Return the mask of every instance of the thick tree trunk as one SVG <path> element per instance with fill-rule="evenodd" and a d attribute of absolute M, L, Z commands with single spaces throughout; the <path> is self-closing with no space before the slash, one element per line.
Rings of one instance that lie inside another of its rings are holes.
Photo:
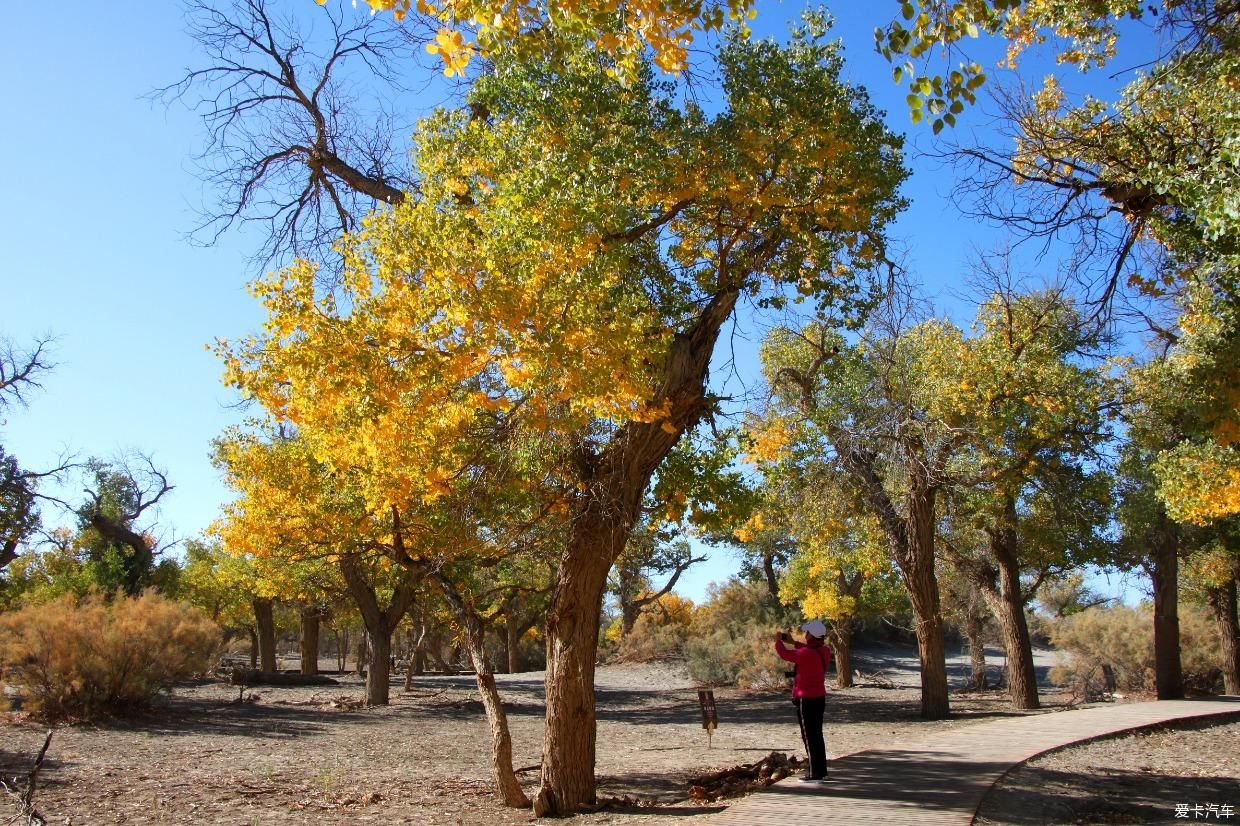
<path fill-rule="evenodd" d="M 414 595 L 413 572 L 408 572 L 394 590 L 389 604 L 385 608 L 380 607 L 374 588 L 366 578 L 360 558 L 354 554 L 340 556 L 339 566 L 351 596 L 357 605 L 367 631 L 366 640 L 369 644 L 369 666 L 366 671 L 366 700 L 369 705 L 387 705 L 390 700 L 391 643 L 392 634 L 413 602 Z"/>
<path fill-rule="evenodd" d="M 594 679 L 599 622 L 610 559 L 607 549 L 614 547 L 614 530 L 595 517 L 593 537 L 584 532 L 581 518 L 575 525 L 572 539 L 561 561 L 547 622 L 546 677 L 546 718 L 540 791 L 534 807 L 536 815 L 573 813 L 595 802 L 596 729 Z"/>
<path fill-rule="evenodd" d="M 277 666 L 275 644 L 275 631 L 273 611 L 273 600 L 265 598 L 256 598 L 251 601 L 256 621 L 259 660 L 258 667 L 262 672 L 276 672 Z"/>
<path fill-rule="evenodd" d="M 1154 601 L 1154 636 L 1156 692 L 1159 700 L 1182 699 L 1184 695 L 1178 614 L 1178 536 L 1164 513 L 1150 536 L 1151 548 L 1149 571 L 1152 581 Z"/>
<path fill-rule="evenodd" d="M 302 674 L 307 675 L 319 674 L 318 664 L 321 615 L 320 608 L 316 607 L 304 607 L 301 611 L 300 668 Z"/>
<path fill-rule="evenodd" d="M 640 508 L 641 499 L 656 469 L 686 431 L 707 412 L 705 389 L 709 364 L 721 327 L 731 315 L 740 293 L 730 286 L 712 297 L 692 325 L 671 343 L 663 370 L 664 379 L 652 401 L 667 403 L 668 417 L 660 422 L 629 422 L 613 435 L 601 453 L 585 447 L 577 458 L 579 479 L 586 492 L 574 516 L 571 532 L 560 561 L 546 623 L 546 712 L 540 789 L 534 804 L 535 814 L 571 814 L 594 802 L 596 734 L 594 676 L 600 617 L 608 571 L 623 551 Z"/>
<path fill-rule="evenodd" d="M 854 671 L 851 652 L 852 651 L 851 640 L 853 634 L 854 620 L 853 616 L 845 616 L 831 622 L 829 630 L 829 640 L 835 661 L 836 675 L 836 683 L 839 688 L 849 688 L 853 686 L 854 680 Z"/>
<path fill-rule="evenodd" d="M 1020 586 L 1018 557 L 1016 547 L 1017 538 L 1013 527 L 1008 526 L 991 532 L 990 540 L 991 552 L 999 570 L 999 589 L 997 594 L 989 589 L 982 592 L 999 623 L 1007 654 L 1009 693 L 1014 709 L 1038 709 L 1040 705 L 1030 637 L 1025 612 L 1025 599 Z M 1015 506 L 1012 502 L 1009 514 L 1014 517 Z"/>
<path fill-rule="evenodd" d="M 368 705 L 387 705 L 390 701 L 391 630 L 387 626 L 385 622 L 377 628 L 367 630 L 367 639 L 369 643 L 369 661 L 366 673 L 366 701 Z"/>
<path fill-rule="evenodd" d="M 915 441 L 905 445 L 908 490 L 905 496 L 906 514 L 902 515 L 895 507 L 877 470 L 877 457 L 864 445 L 854 441 L 841 431 L 833 428 L 828 432 L 832 442 L 840 452 L 846 468 L 861 486 L 864 498 L 880 524 L 909 596 L 915 619 L 921 669 L 921 716 L 928 720 L 944 719 L 950 712 L 945 655 L 944 633 L 934 554 L 936 490 L 927 477 L 924 452 Z"/>
<path fill-rule="evenodd" d="M 945 719 L 950 712 L 944 634 L 939 591 L 935 570 L 934 539 L 935 517 L 935 493 L 933 488 L 917 486 L 908 496 L 907 549 L 904 561 L 900 566 L 914 612 L 921 670 L 921 716 L 928 720 Z"/>
<path fill-rule="evenodd" d="M 1229 695 L 1240 695 L 1240 623 L 1237 610 L 1237 588 L 1235 580 L 1229 580 L 1225 585 L 1207 589 L 1207 597 L 1219 636 L 1221 653 L 1219 665 L 1223 675 L 1225 693 Z"/>

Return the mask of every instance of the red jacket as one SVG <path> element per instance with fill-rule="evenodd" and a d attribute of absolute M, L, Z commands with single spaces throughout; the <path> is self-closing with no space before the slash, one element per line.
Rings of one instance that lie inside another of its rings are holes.
<path fill-rule="evenodd" d="M 795 648 L 789 649 L 780 639 L 775 642 L 776 653 L 783 659 L 797 664 L 792 693 L 793 698 L 811 698 L 826 697 L 825 682 L 826 671 L 832 660 L 830 649 L 811 637 L 809 644 L 802 645 L 798 643 Z"/>

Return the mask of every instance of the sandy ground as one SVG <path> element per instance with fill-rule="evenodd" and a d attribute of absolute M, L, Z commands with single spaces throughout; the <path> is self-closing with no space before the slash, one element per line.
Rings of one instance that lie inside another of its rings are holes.
<path fill-rule="evenodd" d="M 125 720 L 63 728 L 56 733 L 35 799 L 39 810 L 54 824 L 165 823 L 280 824 L 389 823 L 444 824 L 526 824 L 534 820 L 528 811 L 506 810 L 493 803 L 487 765 L 489 730 L 470 677 L 429 676 L 416 679 L 410 693 L 395 682 L 390 707 L 365 709 L 334 701 L 361 697 L 359 679 L 345 675 L 336 687 L 247 689 L 253 700 L 237 703 L 239 690 L 215 681 L 179 687 L 151 713 Z M 673 665 L 616 665 L 598 669 L 598 791 L 604 796 L 638 795 L 643 805 L 609 809 L 576 820 L 587 824 L 701 823 L 722 804 L 697 804 L 686 799 L 689 775 L 753 761 L 773 751 L 800 752 L 791 706 L 783 694 L 751 694 L 716 688 L 719 728 L 709 743 L 701 724 L 694 685 Z M 860 655 L 861 686 L 832 692 L 828 701 L 827 744 L 832 757 L 905 740 L 917 740 L 1012 713 L 1003 694 L 954 695 L 952 720 L 931 723 L 920 721 L 915 658 L 906 650 L 874 650 Z M 536 784 L 542 732 L 542 673 L 500 677 L 514 740 L 514 761 L 530 789 Z M 45 730 L 15 714 L 0 729 L 0 774 L 25 770 Z M 963 680 L 963 662 L 955 662 L 954 679 Z M 1169 755 L 1157 763 L 1159 773 L 1175 759 Z M 1058 698 L 1051 693 L 1043 697 L 1053 710 Z"/>

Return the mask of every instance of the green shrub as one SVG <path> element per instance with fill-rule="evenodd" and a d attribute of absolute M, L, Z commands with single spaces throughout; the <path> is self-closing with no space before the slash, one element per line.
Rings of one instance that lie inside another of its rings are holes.
<path fill-rule="evenodd" d="M 0 616 L 0 660 L 7 665 L 9 680 L 20 687 L 30 710 L 47 719 L 86 718 L 148 704 L 160 690 L 177 680 L 205 671 L 221 642 L 220 630 L 199 611 L 149 592 L 136 598 L 118 597 L 110 601 L 94 592 L 79 600 L 69 595 Z"/>
<path fill-rule="evenodd" d="M 1061 654 L 1061 663 L 1050 671 L 1052 682 L 1073 686 L 1085 696 L 1096 696 L 1104 690 L 1104 666 L 1109 666 L 1113 673 L 1117 690 L 1130 693 L 1150 693 L 1155 691 L 1152 606 L 1147 603 L 1135 607 L 1121 605 L 1105 608 L 1093 608 L 1052 621 L 1050 625 L 1051 642 Z M 1198 607 L 1181 603 L 1179 613 L 1182 668 L 1186 687 L 1199 690 L 1211 690 L 1218 677 L 1219 646 L 1208 616 Z"/>
<path fill-rule="evenodd" d="M 764 690 L 786 687 L 787 681 L 784 672 L 791 669 L 791 665 L 784 662 L 774 652 L 772 631 L 768 629 L 753 629 L 746 633 L 734 633 L 726 628 L 720 628 L 706 636 L 691 638 L 686 644 L 686 673 L 697 683 L 711 686 L 732 685 L 751 690 Z"/>

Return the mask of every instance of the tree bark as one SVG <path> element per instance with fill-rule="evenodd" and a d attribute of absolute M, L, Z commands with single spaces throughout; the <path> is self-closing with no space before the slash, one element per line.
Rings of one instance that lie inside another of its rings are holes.
<path fill-rule="evenodd" d="M 988 688 L 988 683 L 983 636 L 983 620 L 974 609 L 966 610 L 964 627 L 970 650 L 971 670 L 970 684 L 973 691 L 982 691 Z"/>
<path fill-rule="evenodd" d="M 485 629 L 479 615 L 441 570 L 425 572 L 438 584 L 446 600 L 465 629 L 466 646 L 476 674 L 476 680 L 491 731 L 492 745 L 491 756 L 497 791 L 504 805 L 513 808 L 529 808 L 531 803 L 518 782 L 512 763 L 512 743 L 505 710 L 497 688 L 492 667 L 485 649 Z"/>
<path fill-rule="evenodd" d="M 251 601 L 256 621 L 258 649 L 258 666 L 261 671 L 271 673 L 277 671 L 277 666 L 275 646 L 275 631 L 273 611 L 273 600 L 268 598 L 256 598 Z"/>
<path fill-rule="evenodd" d="M 715 294 L 687 330 L 675 336 L 663 369 L 664 379 L 652 401 L 668 405 L 669 415 L 660 422 L 628 422 L 611 437 L 605 450 L 597 453 L 585 447 L 578 456 L 578 477 L 587 493 L 578 503 L 567 543 L 561 558 L 546 621 L 546 712 L 540 789 L 534 803 L 535 816 L 572 814 L 595 801 L 596 732 L 594 678 L 600 617 L 609 568 L 622 553 L 639 512 L 641 499 L 656 469 L 686 431 L 707 413 L 706 384 L 709 365 L 721 327 L 732 314 L 740 292 L 730 287 Z"/>
<path fill-rule="evenodd" d="M 853 616 L 844 616 L 829 623 L 829 640 L 835 661 L 837 687 L 842 688 L 852 687 L 854 682 L 854 672 L 851 653 L 852 649 L 851 640 L 853 634 L 854 620 Z"/>
<path fill-rule="evenodd" d="M 934 555 L 936 489 L 929 481 L 920 445 L 903 444 L 907 491 L 905 495 L 906 515 L 901 515 L 894 505 L 876 468 L 877 457 L 865 446 L 852 440 L 838 428 L 830 428 L 828 434 L 849 472 L 860 485 L 863 497 L 878 521 L 899 569 L 914 613 L 921 671 L 921 717 L 928 720 L 945 719 L 950 712 L 945 656 L 944 632 Z"/>
<path fill-rule="evenodd" d="M 1150 562 L 1148 570 L 1153 585 L 1154 613 L 1155 677 L 1157 698 L 1161 700 L 1182 699 L 1184 695 L 1178 615 L 1178 537 L 1166 514 L 1162 513 L 1150 535 Z"/>
<path fill-rule="evenodd" d="M 1224 682 L 1224 692 L 1229 695 L 1240 695 L 1240 623 L 1237 610 L 1237 589 L 1236 582 L 1233 578 L 1224 585 L 1207 589 L 1207 598 L 1220 640 L 1221 655 L 1219 663 Z"/>
<path fill-rule="evenodd" d="M 320 635 L 321 611 L 316 605 L 312 607 L 303 607 L 301 611 L 300 668 L 302 674 L 309 675 L 318 674 L 319 644 Z"/>
<path fill-rule="evenodd" d="M 921 670 L 921 717 L 928 720 L 945 719 L 950 712 L 946 668 L 944 631 L 934 557 L 935 490 L 915 484 L 908 495 L 908 513 L 905 532 L 906 540 L 903 557 L 897 557 L 914 612 Z"/>
<path fill-rule="evenodd" d="M 1025 597 L 1021 589 L 1015 527 L 1010 523 L 989 532 L 991 554 L 997 565 L 999 576 L 999 586 L 996 594 L 993 587 L 981 589 L 984 597 L 999 623 L 1007 653 L 1009 693 L 1014 709 L 1036 709 L 1040 707 L 1031 643 L 1025 611 Z M 1015 503 L 1012 499 L 1007 510 L 1011 519 L 1015 518 Z"/>
<path fill-rule="evenodd" d="M 370 660 L 366 675 L 366 701 L 368 705 L 388 705 L 390 700 L 391 635 L 413 602 L 415 588 L 412 572 L 407 572 L 394 589 L 391 599 L 386 607 L 380 607 L 374 588 L 366 578 L 359 557 L 355 554 L 345 554 L 340 557 L 339 565 L 350 594 L 357 605 L 365 626 L 370 649 Z"/>
<path fill-rule="evenodd" d="M 258 665 L 259 649 L 259 642 L 256 628 L 252 626 L 248 629 L 250 638 L 250 669 L 257 669 Z"/>

